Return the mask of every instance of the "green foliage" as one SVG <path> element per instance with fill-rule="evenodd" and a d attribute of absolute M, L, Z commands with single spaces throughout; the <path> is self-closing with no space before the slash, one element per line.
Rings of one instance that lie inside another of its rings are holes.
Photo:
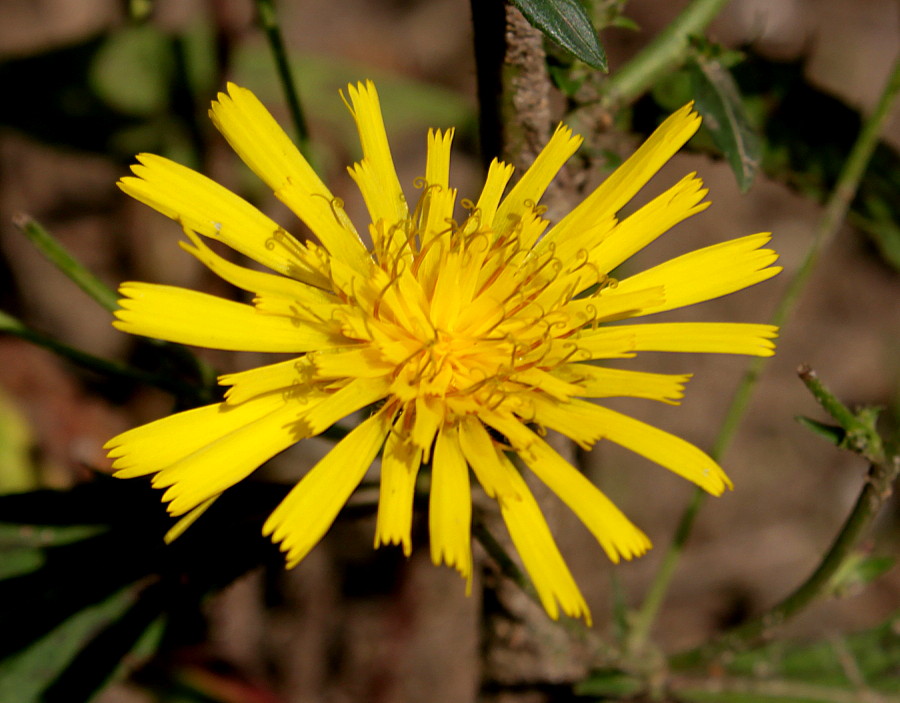
<path fill-rule="evenodd" d="M 798 423 L 810 430 L 835 446 L 841 446 L 846 438 L 846 431 L 840 426 L 824 423 L 818 421 L 804 416 L 797 416 L 796 419 Z"/>
<path fill-rule="evenodd" d="M 800 377 L 818 403 L 839 425 L 844 434 L 839 446 L 862 455 L 874 464 L 884 461 L 885 455 L 883 443 L 877 427 L 877 421 L 880 409 L 873 407 L 864 407 L 852 410 L 842 403 L 822 382 L 814 371 L 807 366 L 802 366 L 799 372 Z"/>
<path fill-rule="evenodd" d="M 250 486 L 220 500 L 198 523 L 173 545 L 165 546 L 163 536 L 170 523 L 160 504 L 158 492 L 139 482 L 122 482 L 103 477 L 67 492 L 39 491 L 0 497 L 0 512 L 6 521 L 0 525 L 0 601 L 16 605 L 0 611 L 0 700 L 21 703 L 77 703 L 87 700 L 121 669 L 125 654 L 132 669 L 155 651 L 168 620 L 176 627 L 167 628 L 169 638 L 194 625 L 202 598 L 270 558 L 277 559 L 277 550 L 261 536 L 261 522 L 285 493 L 282 487 Z"/>
<path fill-rule="evenodd" d="M 703 117 L 703 124 L 710 133 L 715 144 L 727 159 L 742 192 L 746 192 L 752 184 L 761 161 L 761 146 L 759 138 L 748 118 L 744 104 L 734 78 L 721 60 L 698 53 L 688 65 L 691 87 L 698 111 Z"/>
<path fill-rule="evenodd" d="M 778 642 L 756 650 L 737 655 L 727 667 L 728 674 L 773 679 L 799 680 L 812 684 L 853 689 L 859 682 L 853 680 L 857 675 L 873 690 L 888 694 L 900 691 L 900 614 L 896 614 L 880 626 L 843 638 L 809 644 L 794 644 Z"/>
<path fill-rule="evenodd" d="M 0 700 L 16 701 L 20 703 L 45 703 L 88 700 L 118 667 L 120 658 L 132 648 L 150 626 L 142 618 L 135 621 L 133 614 L 138 605 L 141 589 L 129 586 L 102 601 L 79 610 L 56 627 L 21 650 L 0 661 Z M 104 646 L 107 662 L 98 662 L 97 649 L 115 636 L 115 647 Z M 82 682 L 82 690 L 73 689 L 73 678 Z M 117 635 L 116 630 L 125 630 L 126 638 Z M 94 656 L 85 655 L 93 645 Z M 84 686 L 90 678 L 93 682 Z"/>
<path fill-rule="evenodd" d="M 870 556 L 864 553 L 856 552 L 847 557 L 841 567 L 832 577 L 828 590 L 834 595 L 838 597 L 853 595 L 859 592 L 867 585 L 873 582 L 892 568 L 895 564 L 895 558 L 882 556 Z"/>
<path fill-rule="evenodd" d="M 96 36 L 79 43 L 53 49 L 34 56 L 14 57 L 0 62 L 0 82 L 11 95 L 19 98 L 0 101 L 0 125 L 14 128 L 44 142 L 91 151 L 108 153 L 116 134 L 135 127 L 140 123 L 134 116 L 124 114 L 107 104 L 93 90 L 88 78 L 93 62 L 105 43 L 105 37 Z M 40 90 L 33 90 L 35 85 L 41 86 Z"/>
<path fill-rule="evenodd" d="M 32 435 L 27 422 L 9 394 L 0 389 L 0 494 L 10 492 L 23 491 L 36 487 L 36 472 L 30 453 Z M 4 567 L 0 563 L 0 570 Z"/>
<path fill-rule="evenodd" d="M 644 682 L 639 678 L 618 669 L 605 669 L 592 672 L 586 679 L 577 684 L 575 688 L 575 695 L 596 700 L 604 700 L 608 699 L 617 700 L 633 696 L 641 692 L 645 687 Z"/>
<path fill-rule="evenodd" d="M 109 36 L 100 47 L 89 70 L 89 81 L 95 93 L 108 105 L 120 112 L 145 117 L 168 107 L 175 65 L 168 37 L 152 25 L 145 24 L 127 27 Z"/>
<path fill-rule="evenodd" d="M 600 43 L 590 17 L 579 0 L 512 0 L 513 4 L 518 8 L 529 22 L 549 38 L 587 64 L 604 72 L 608 70 L 606 55 Z"/>
<path fill-rule="evenodd" d="M 747 50 L 745 59 L 731 69 L 750 124 L 757 125 L 761 138 L 761 170 L 769 177 L 787 184 L 810 198 L 823 202 L 831 191 L 861 127 L 862 117 L 858 110 L 809 83 L 805 76 L 803 59 L 792 61 L 774 61 Z M 867 235 L 885 263 L 900 271 L 900 152 L 883 140 L 877 147 L 851 206 L 849 220 Z M 692 98 L 689 67 L 669 75 L 649 96 L 635 104 L 633 124 L 639 132 L 649 133 L 665 115 Z M 688 146 L 703 151 L 717 150 L 709 137 L 704 137 L 702 131 Z M 733 61 L 727 56 L 726 64 Z"/>

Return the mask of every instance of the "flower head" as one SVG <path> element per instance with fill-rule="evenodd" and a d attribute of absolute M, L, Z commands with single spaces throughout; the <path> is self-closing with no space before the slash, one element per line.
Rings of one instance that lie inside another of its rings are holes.
<path fill-rule="evenodd" d="M 426 167 L 411 207 L 396 176 L 374 85 L 349 86 L 347 104 L 358 128 L 364 158 L 349 169 L 369 210 L 368 247 L 343 209 L 254 94 L 233 84 L 212 105 L 211 119 L 243 160 L 312 231 L 320 243 L 299 239 L 236 195 L 198 173 L 158 156 L 144 154 L 121 189 L 180 223 L 188 239 L 181 246 L 219 276 L 254 296 L 250 305 L 170 286 L 125 282 L 115 325 L 126 332 L 211 348 L 296 354 L 292 359 L 219 378 L 228 389 L 223 402 L 182 412 L 123 433 L 107 443 L 118 477 L 151 475 L 170 511 L 187 525 L 218 496 L 276 454 L 304 438 L 315 436 L 354 412 L 369 408 L 365 418 L 299 481 L 263 526 L 294 566 L 319 542 L 378 455 L 381 459 L 381 487 L 374 544 L 399 544 L 409 554 L 414 491 L 422 467 L 430 467 L 429 520 L 432 559 L 455 567 L 466 579 L 472 575 L 470 472 L 497 503 L 514 543 L 549 614 L 590 615 L 512 453 L 576 513 L 613 561 L 643 554 L 651 542 L 591 483 L 542 439 L 543 429 L 556 430 L 586 448 L 605 438 L 660 464 L 716 495 L 731 484 L 715 461 L 685 440 L 585 399 L 630 395 L 675 404 L 688 377 L 606 368 L 598 361 L 633 357 L 640 351 L 716 352 L 770 356 L 776 329 L 768 325 L 729 323 L 610 324 L 704 301 L 750 286 L 778 273 L 764 233 L 703 248 L 619 281 L 609 278 L 613 269 L 677 223 L 705 209 L 703 184 L 693 173 L 621 221 L 616 214 L 697 130 L 700 120 L 689 104 L 671 116 L 618 170 L 559 222 L 550 227 L 539 201 L 554 176 L 582 141 L 561 125 L 532 165 L 509 190 L 513 167 L 494 160 L 478 201 L 459 200 L 448 179 L 452 131 L 429 130 Z M 271 270 L 272 274 L 232 264 L 209 248 L 203 238 L 221 241 Z"/>

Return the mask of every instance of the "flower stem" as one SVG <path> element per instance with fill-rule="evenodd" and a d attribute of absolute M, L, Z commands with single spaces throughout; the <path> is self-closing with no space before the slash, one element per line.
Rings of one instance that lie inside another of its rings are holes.
<path fill-rule="evenodd" d="M 106 360 L 65 344 L 32 329 L 16 318 L 4 312 L 0 312 L 0 333 L 9 334 L 44 348 L 77 365 L 105 376 L 113 376 L 146 383 L 170 392 L 180 397 L 195 394 L 196 390 L 177 380 L 143 371 L 117 361 Z"/>
<path fill-rule="evenodd" d="M 213 395 L 212 389 L 215 385 L 216 374 L 213 368 L 181 345 L 160 340 L 148 339 L 148 343 L 164 351 L 186 368 L 198 379 L 198 387 L 151 374 L 123 365 L 102 360 L 32 331 L 10 316 L 0 320 L 0 331 L 11 333 L 45 347 L 81 365 L 99 372 L 132 378 L 163 388 L 177 395 L 181 401 L 193 405 L 209 402 Z M 110 313 L 119 309 L 118 293 L 102 282 L 67 250 L 57 239 L 32 217 L 21 212 L 13 217 L 13 222 L 52 264 Z"/>
<path fill-rule="evenodd" d="M 771 319 L 773 325 L 782 326 L 790 315 L 823 250 L 834 238 L 841 227 L 895 100 L 900 90 L 900 57 L 898 57 L 876 107 L 865 123 L 847 159 L 815 229 L 812 242 L 802 263 L 790 281 Z M 632 652 L 644 644 L 661 606 L 705 495 L 698 488 L 678 524 L 675 536 L 667 551 L 641 608 L 636 615 L 629 642 Z M 732 400 L 711 453 L 717 461 L 722 458 L 744 415 L 757 382 L 767 360 L 760 356 L 750 363 Z M 798 609 L 793 601 L 788 612 L 792 614 Z M 849 520 L 844 530 L 853 527 Z"/>
<path fill-rule="evenodd" d="M 532 583 L 526 576 L 500 543 L 493 535 L 481 519 L 474 519 L 472 526 L 472 535 L 482 546 L 487 553 L 497 564 L 502 574 L 513 582 L 525 593 L 537 603 L 540 601 Z"/>
<path fill-rule="evenodd" d="M 257 0 L 260 22 L 269 43 L 276 65 L 278 75 L 284 91 L 296 133 L 298 146 L 304 157 L 311 161 L 309 132 L 305 116 L 296 87 L 275 9 L 274 0 Z"/>
<path fill-rule="evenodd" d="M 831 546 L 811 575 L 787 597 L 769 610 L 746 621 L 742 624 L 699 648 L 677 655 L 671 659 L 671 665 L 681 667 L 693 666 L 728 651 L 737 651 L 764 637 L 815 600 L 826 591 L 833 576 L 838 572 L 890 495 L 892 485 L 900 473 L 900 457 L 895 456 L 883 462 L 871 465 L 866 481 L 851 512 Z"/>
<path fill-rule="evenodd" d="M 678 68 L 688 54 L 690 37 L 701 33 L 730 0 L 693 0 L 680 14 L 628 63 L 619 70 L 613 73 L 603 88 L 604 96 L 603 102 L 610 108 L 633 101 L 651 87 L 664 75 Z"/>
<path fill-rule="evenodd" d="M 105 309 L 112 312 L 119 308 L 117 292 L 101 281 L 75 258 L 71 254 L 66 248 L 37 221 L 25 213 L 18 213 L 13 218 L 13 222 L 51 263 Z"/>

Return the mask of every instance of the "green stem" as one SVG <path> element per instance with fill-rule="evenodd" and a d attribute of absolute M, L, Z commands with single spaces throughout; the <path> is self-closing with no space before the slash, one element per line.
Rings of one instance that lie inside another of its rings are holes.
<path fill-rule="evenodd" d="M 494 559 L 503 575 L 515 583 L 524 592 L 540 605 L 540 601 L 532 583 L 513 560 L 504 548 L 491 533 L 482 520 L 475 518 L 472 525 L 472 535 L 482 546 L 490 557 Z"/>
<path fill-rule="evenodd" d="M 309 131 L 295 83 L 285 47 L 273 0 L 257 0 L 257 4 L 261 25 L 269 43 L 295 128 L 298 146 L 301 152 L 307 160 L 311 160 Z"/>
<path fill-rule="evenodd" d="M 697 515 L 705 500 L 707 494 L 700 489 L 696 489 L 678 524 L 672 541 L 664 554 L 663 559 L 645 598 L 640 608 L 634 615 L 626 641 L 625 651 L 632 653 L 638 653 L 645 645 L 652 627 L 661 608 Z"/>
<path fill-rule="evenodd" d="M 0 333 L 9 334 L 44 348 L 77 365 L 105 376 L 113 376 L 141 382 L 155 386 L 179 396 L 196 394 L 196 390 L 178 381 L 167 377 L 149 373 L 116 361 L 105 360 L 65 344 L 30 328 L 13 316 L 0 311 Z"/>
<path fill-rule="evenodd" d="M 800 267 L 790 281 L 771 319 L 773 325 L 782 326 L 790 315 L 823 250 L 833 239 L 838 232 L 856 192 L 900 88 L 900 58 L 898 58 L 875 109 L 864 125 L 844 165 L 814 232 L 813 240 Z M 629 641 L 633 648 L 639 648 L 645 641 L 665 597 L 676 567 L 704 498 L 703 492 L 699 488 L 684 513 L 677 528 L 675 537 L 669 547 L 642 606 L 635 619 L 635 626 Z M 761 357 L 751 362 L 733 398 L 711 453 L 716 460 L 722 459 L 744 415 L 757 381 L 767 360 Z"/>
<path fill-rule="evenodd" d="M 107 362 L 102 363 L 112 365 L 99 367 L 89 359 L 103 361 L 86 354 L 84 358 L 77 356 L 84 353 L 35 332 L 33 339 L 24 335 L 14 325 L 9 329 L 2 330 L 33 341 L 75 361 L 81 365 L 99 371 L 143 381 L 177 394 L 183 401 L 193 404 L 209 402 L 216 382 L 216 374 L 210 365 L 197 357 L 183 346 L 161 340 L 147 339 L 148 343 L 164 351 L 179 362 L 182 367 L 189 369 L 199 380 L 199 389 L 177 381 L 168 381 L 159 376 L 132 369 Z M 13 217 L 13 222 L 51 263 L 110 313 L 119 309 L 118 293 L 101 281 L 69 252 L 58 240 L 39 223 L 27 214 L 19 213 Z"/>
<path fill-rule="evenodd" d="M 105 309 L 112 312 L 119 308 L 117 292 L 106 285 L 71 255 L 69 251 L 39 223 L 27 214 L 20 213 L 13 216 L 13 222 L 43 254 L 53 264 L 64 274 Z"/>
<path fill-rule="evenodd" d="M 727 651 L 737 651 L 766 636 L 819 597 L 828 587 L 831 580 L 851 554 L 884 503 L 891 494 L 891 488 L 900 473 L 900 457 L 892 457 L 889 461 L 871 465 L 866 482 L 851 512 L 831 546 L 815 570 L 796 590 L 775 606 L 699 648 L 677 655 L 671 659 L 671 665 L 681 667 L 694 666 Z"/>
<path fill-rule="evenodd" d="M 690 37 L 700 34 L 730 0 L 694 0 L 680 14 L 628 63 L 612 75 L 604 87 L 604 103 L 610 107 L 626 104 L 634 100 L 655 84 L 664 75 L 679 67 L 689 52 Z"/>

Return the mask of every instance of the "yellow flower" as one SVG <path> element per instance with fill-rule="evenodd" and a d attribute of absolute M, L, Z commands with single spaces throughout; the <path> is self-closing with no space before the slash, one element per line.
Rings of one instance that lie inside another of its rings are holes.
<path fill-rule="evenodd" d="M 176 536 L 222 493 L 279 452 L 366 407 L 369 414 L 299 481 L 263 526 L 294 567 L 314 548 L 380 453 L 381 485 L 374 545 L 399 543 L 409 555 L 413 498 L 420 469 L 430 467 L 429 522 L 432 559 L 472 578 L 470 469 L 487 494 L 496 500 L 513 541 L 549 615 L 591 616 L 512 454 L 563 500 L 585 524 L 613 562 L 641 555 L 651 543 L 600 490 L 546 444 L 543 429 L 556 430 L 587 449 L 602 438 L 622 445 L 718 495 L 732 484 L 716 462 L 685 440 L 584 399 L 627 395 L 676 404 L 689 377 L 605 368 L 597 360 L 629 358 L 641 351 L 714 352 L 771 356 L 773 326 L 735 323 L 609 324 L 697 303 L 753 285 L 778 273 L 765 232 L 707 247 L 615 282 L 608 273 L 677 223 L 707 208 L 701 181 L 692 173 L 622 221 L 615 215 L 696 131 L 701 118 L 687 105 L 667 119 L 636 153 L 568 215 L 549 229 L 539 202 L 546 188 L 582 140 L 561 124 L 531 167 L 504 196 L 514 168 L 495 159 L 477 202 L 459 201 L 465 216 L 455 220 L 457 192 L 447 183 L 452 130 L 428 132 L 426 168 L 411 209 L 394 169 L 375 87 L 369 82 L 349 87 L 347 105 L 357 125 L 364 158 L 349 169 L 371 216 L 365 244 L 343 209 L 254 94 L 233 84 L 212 104 L 211 119 L 243 160 L 314 233 L 319 243 L 296 238 L 247 202 L 204 176 L 159 156 L 144 154 L 120 185 L 125 192 L 179 222 L 190 240 L 180 245 L 225 280 L 255 296 L 249 305 L 193 291 L 149 283 L 124 283 L 115 326 L 126 332 L 215 349 L 292 353 L 293 359 L 219 378 L 227 389 L 224 402 L 182 412 L 121 434 L 106 444 L 120 478 L 152 475 L 172 515 L 184 517 L 171 534 Z M 198 235 L 226 244 L 275 273 L 241 267 L 215 254 Z"/>

